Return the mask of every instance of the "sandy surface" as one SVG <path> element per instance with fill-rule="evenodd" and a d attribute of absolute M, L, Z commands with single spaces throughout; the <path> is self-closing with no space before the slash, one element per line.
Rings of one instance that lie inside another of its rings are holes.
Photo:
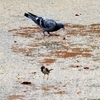
<path fill-rule="evenodd" d="M 0 0 L 0 34 L 1 32 L 0 39 L 0 100 L 100 100 L 100 0 L 50 0 L 18 0 Z M 35 25 L 32 21 L 24 17 L 24 13 L 28 11 L 38 15 L 46 17 L 51 18 L 59 22 L 63 22 L 65 25 L 65 30 L 60 30 L 56 32 L 52 33 L 54 35 L 50 37 L 44 37 L 40 28 Z M 40 70 L 41 65 L 45 65 L 46 67 L 54 69 L 49 76 L 49 80 L 43 79 L 43 75 Z M 24 82 L 28 82 L 30 83 L 22 84 Z"/>

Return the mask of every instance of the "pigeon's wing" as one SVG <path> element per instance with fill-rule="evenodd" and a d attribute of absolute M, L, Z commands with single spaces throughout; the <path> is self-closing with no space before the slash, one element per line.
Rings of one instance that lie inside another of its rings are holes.
<path fill-rule="evenodd" d="M 45 30 L 48 31 L 54 30 L 53 29 L 56 27 L 56 23 L 57 24 L 54 20 L 45 18 L 41 18 L 39 24 L 40 22 L 40 27 Z"/>
<path fill-rule="evenodd" d="M 23 15 L 31 19 L 32 20 L 45 31 L 49 31 L 47 32 L 55 30 L 57 24 L 54 20 L 41 17 L 40 17 L 29 12 L 27 13 L 26 13 Z"/>

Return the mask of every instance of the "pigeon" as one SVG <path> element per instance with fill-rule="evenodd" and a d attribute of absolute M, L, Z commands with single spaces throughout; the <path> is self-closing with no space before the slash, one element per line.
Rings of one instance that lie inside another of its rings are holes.
<path fill-rule="evenodd" d="M 49 78 L 49 74 L 51 70 L 54 70 L 52 69 L 45 68 L 45 66 L 43 66 L 41 67 L 41 71 L 45 76 L 47 74 Z M 47 79 L 48 81 L 48 78 Z"/>
<path fill-rule="evenodd" d="M 46 31 L 49 35 L 50 36 L 51 35 L 50 32 L 53 32 L 58 30 L 62 28 L 64 28 L 64 24 L 55 22 L 54 20 L 42 17 L 35 15 L 29 12 L 28 13 L 24 13 L 24 17 L 25 16 L 30 19 L 34 21 L 41 29 L 42 29 L 44 36 Z"/>

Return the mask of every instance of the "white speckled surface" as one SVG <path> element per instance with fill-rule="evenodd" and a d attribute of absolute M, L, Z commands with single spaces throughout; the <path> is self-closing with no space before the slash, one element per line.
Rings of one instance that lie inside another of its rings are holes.
<path fill-rule="evenodd" d="M 99 100 L 100 98 L 100 40 L 100 0 L 18 0 L 0 0 L 0 100 Z M 59 22 L 63 22 L 64 24 L 68 24 L 65 31 L 61 30 L 54 33 L 60 34 L 60 36 L 48 37 L 43 37 L 41 30 L 34 32 L 33 33 L 34 29 L 30 29 L 30 27 L 37 27 L 32 21 L 24 17 L 24 13 L 28 11 L 41 16 L 51 18 Z M 43 63 L 46 67 L 54 69 L 49 76 L 49 80 L 43 79 L 43 75 L 39 69 Z M 27 33 L 31 35 L 31 37 L 15 34 L 16 32 L 23 33 Z M 32 83 L 31 85 L 24 85 L 20 84 L 24 81 L 28 81 Z M 70 53 L 75 53 L 77 56 L 71 56 Z M 56 50 L 63 51 L 58 54 L 54 51 L 58 51 Z M 67 40 L 62 40 L 63 35 Z M 66 56 L 66 52 L 68 57 L 61 57 L 64 55 Z M 84 67 L 89 67 L 89 69 L 84 69 Z M 84 54 L 86 53 L 90 54 L 87 56 Z M 75 16 L 76 13 L 80 16 Z M 83 25 L 81 30 L 80 25 Z M 54 59 L 52 61 L 49 59 Z M 12 29 L 16 29 L 15 31 Z M 66 49 L 62 47 L 68 48 Z M 50 62 L 52 63 L 47 63 Z"/>

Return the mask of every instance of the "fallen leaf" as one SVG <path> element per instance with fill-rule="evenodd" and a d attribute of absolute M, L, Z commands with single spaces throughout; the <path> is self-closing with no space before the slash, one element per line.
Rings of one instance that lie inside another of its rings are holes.
<path fill-rule="evenodd" d="M 81 67 L 77 65 L 76 68 L 77 68 Z"/>
<path fill-rule="evenodd" d="M 89 67 L 84 67 L 84 69 L 89 69 Z"/>
<path fill-rule="evenodd" d="M 59 92 L 54 92 L 54 94 L 68 94 L 64 91 L 57 91 Z"/>
<path fill-rule="evenodd" d="M 27 92 L 27 90 L 25 90 L 22 92 Z"/>
<path fill-rule="evenodd" d="M 17 41 L 14 41 L 14 43 L 17 43 Z"/>
<path fill-rule="evenodd" d="M 79 16 L 79 14 L 75 14 L 75 16 Z"/>
<path fill-rule="evenodd" d="M 81 94 L 81 91 L 78 91 L 77 94 Z"/>
<path fill-rule="evenodd" d="M 25 81 L 20 84 L 27 85 L 31 85 L 33 83 Z"/>

